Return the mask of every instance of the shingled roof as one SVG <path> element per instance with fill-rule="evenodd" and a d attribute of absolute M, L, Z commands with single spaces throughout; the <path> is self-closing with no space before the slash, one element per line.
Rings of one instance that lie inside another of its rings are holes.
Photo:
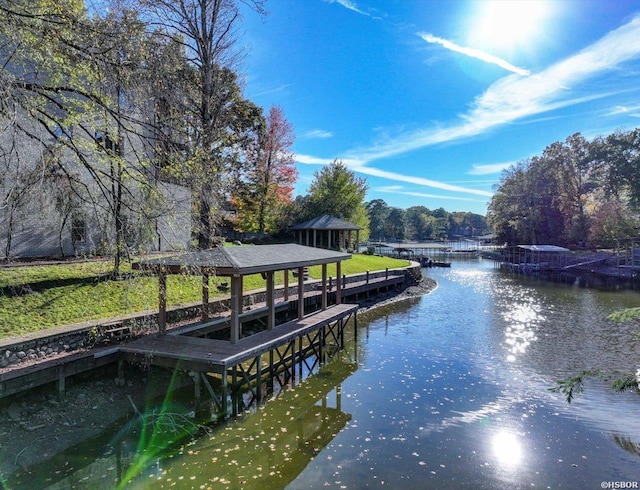
<path fill-rule="evenodd" d="M 174 256 L 145 260 L 138 263 L 137 268 L 144 270 L 157 270 L 162 269 L 170 273 L 183 273 L 198 274 L 207 272 L 222 276 L 243 275 L 333 263 L 351 258 L 351 254 L 293 244 L 221 247 L 202 251 L 189 252 Z"/>
<path fill-rule="evenodd" d="M 306 222 L 295 225 L 290 229 L 294 230 L 362 230 L 362 228 L 356 225 L 329 215 L 322 215 Z"/>

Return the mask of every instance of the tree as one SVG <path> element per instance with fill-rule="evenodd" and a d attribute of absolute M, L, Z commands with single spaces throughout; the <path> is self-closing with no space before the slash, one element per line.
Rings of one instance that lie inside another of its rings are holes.
<path fill-rule="evenodd" d="M 592 178 L 592 161 L 588 142 L 579 132 L 567 138 L 565 142 L 557 142 L 550 145 L 544 150 L 542 157 L 557 174 L 555 177 L 559 193 L 556 197 L 559 209 L 563 216 L 564 222 L 564 229 L 563 238 L 566 244 L 584 242 L 588 232 L 589 225 L 585 207 L 589 193 L 594 189 L 595 184 Z"/>
<path fill-rule="evenodd" d="M 406 211 L 406 215 L 407 238 L 414 240 L 426 240 L 432 238 L 433 226 L 433 219 L 430 210 L 424 206 L 411 206 Z"/>
<path fill-rule="evenodd" d="M 297 171 L 295 167 L 295 157 L 291 149 L 295 139 L 292 127 L 285 117 L 281 107 L 272 106 L 266 119 L 266 127 L 264 133 L 260 135 L 254 147 L 250 149 L 249 163 L 245 171 L 241 186 L 234 201 L 238 209 L 239 228 L 243 231 L 259 233 L 273 233 L 279 231 L 284 223 L 287 211 L 291 209 L 293 186 L 297 178 Z"/>
<path fill-rule="evenodd" d="M 603 185 L 607 197 L 612 196 L 629 203 L 630 206 L 636 210 L 640 208 L 640 129 L 635 129 L 629 132 L 616 132 L 604 138 L 597 138 L 592 147 L 594 157 L 605 175 Z"/>
<path fill-rule="evenodd" d="M 525 196 L 529 195 L 526 176 L 531 161 L 522 161 L 503 171 L 501 179 L 489 204 L 487 218 L 495 232 L 497 243 L 513 245 L 517 244 L 524 235 L 522 224 L 530 211 Z"/>
<path fill-rule="evenodd" d="M 627 133 L 618 132 L 606 137 L 599 137 L 590 142 L 577 133 L 560 142 L 549 145 L 540 157 L 534 157 L 510 169 L 505 173 L 490 203 L 488 216 L 500 240 L 509 243 L 547 243 L 578 247 L 612 244 L 614 239 L 635 236 L 635 214 L 640 203 L 640 130 L 635 130 Z"/>
<path fill-rule="evenodd" d="M 592 246 L 603 248 L 613 248 L 616 244 L 616 239 L 623 237 L 631 237 L 636 235 L 640 223 L 636 215 L 619 201 L 614 199 L 600 203 L 591 218 L 591 225 L 588 238 L 589 242 Z"/>
<path fill-rule="evenodd" d="M 44 0 L 2 0 L 0 4 L 0 40 L 2 47 L 0 77 L 0 109 L 3 168 L 0 185 L 3 191 L 0 208 L 7 211 L 5 256 L 10 254 L 16 215 L 21 208 L 33 200 L 30 189 L 44 186 L 50 173 L 46 164 L 55 160 L 57 136 L 77 114 L 86 99 L 82 85 L 77 82 L 82 78 L 91 80 L 91 73 L 86 70 L 86 64 L 76 65 L 89 52 L 79 38 L 87 30 L 82 2 L 48 2 Z"/>
<path fill-rule="evenodd" d="M 405 239 L 405 211 L 399 208 L 392 207 L 389 212 L 387 220 L 385 226 L 385 232 L 386 236 L 393 237 L 399 240 Z"/>
<path fill-rule="evenodd" d="M 0 74 L 2 97 L 0 114 L 7 122 L 2 138 L 18 146 L 39 146 L 40 156 L 22 158 L 16 152 L 12 164 L 39 175 L 41 185 L 53 187 L 55 206 L 63 215 L 60 233 L 74 210 L 88 204 L 98 220 L 103 223 L 103 242 L 114 255 L 114 275 L 119 273 L 120 261 L 125 251 L 127 225 L 135 215 L 150 215 L 150 210 L 142 194 L 149 193 L 147 159 L 144 140 L 148 125 L 133 93 L 139 84 L 141 70 L 158 50 L 158 45 L 150 45 L 151 36 L 132 10 L 115 7 L 106 19 L 88 18 L 82 1 L 53 2 L 42 0 L 28 2 L 20 0 L 5 0 L 0 3 L 0 38 L 3 43 L 3 68 Z M 125 144 L 129 151 L 125 157 Z"/>
<path fill-rule="evenodd" d="M 136 242 L 134 228 L 131 223 L 138 214 L 151 214 L 143 202 L 144 188 L 148 191 L 153 188 L 148 184 L 150 161 L 148 153 L 143 151 L 139 136 L 149 126 L 143 118 L 147 115 L 140 93 L 147 93 L 150 86 L 147 60 L 151 60 L 163 47 L 152 35 L 147 33 L 144 25 L 138 18 L 137 13 L 124 7 L 119 0 L 115 0 L 104 19 L 96 18 L 93 23 L 98 43 L 104 51 L 101 60 L 97 65 L 99 69 L 98 89 L 108 107 L 100 111 L 93 130 L 98 155 L 106 170 L 99 175 L 107 191 L 103 193 L 107 215 L 104 226 L 111 229 L 112 233 L 107 233 L 114 259 L 113 275 L 119 275 L 121 260 L 128 252 L 128 246 Z"/>
<path fill-rule="evenodd" d="M 386 224 L 387 224 L 390 211 L 389 207 L 385 201 L 381 199 L 377 199 L 367 203 L 366 207 L 370 224 L 370 238 L 376 240 L 383 240 L 387 236 L 385 228 Z"/>
<path fill-rule="evenodd" d="M 360 235 L 361 240 L 367 240 L 369 229 L 369 221 L 364 204 L 364 200 L 368 187 L 365 179 L 356 177 L 340 160 L 334 160 L 330 165 L 324 166 L 321 170 L 314 173 L 314 179 L 309 188 L 309 195 L 308 204 L 310 213 L 314 216 L 328 214 L 360 226 L 363 230 Z"/>
<path fill-rule="evenodd" d="M 238 56 L 236 30 L 241 15 L 236 2 L 232 0 L 138 0 L 150 20 L 150 25 L 157 28 L 168 37 L 181 44 L 189 67 L 183 79 L 182 113 L 185 121 L 183 140 L 185 161 L 181 168 L 175 170 L 179 178 L 186 179 L 190 184 L 194 200 L 193 209 L 195 217 L 193 224 L 194 242 L 198 248 L 210 248 L 214 243 L 216 212 L 228 197 L 229 181 L 225 178 L 238 174 L 237 167 L 241 163 L 244 151 L 262 122 L 260 109 L 242 97 L 233 67 Z M 263 0 L 248 1 L 257 12 L 263 13 Z"/>

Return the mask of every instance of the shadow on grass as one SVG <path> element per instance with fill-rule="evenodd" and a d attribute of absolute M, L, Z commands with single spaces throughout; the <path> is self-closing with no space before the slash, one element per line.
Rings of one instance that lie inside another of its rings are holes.
<path fill-rule="evenodd" d="M 74 286 L 91 285 L 112 280 L 112 276 L 108 273 L 75 278 L 57 279 L 45 280 L 10 286 L 0 287 L 0 294 L 9 297 L 18 297 L 40 292 L 48 289 L 59 288 Z"/>

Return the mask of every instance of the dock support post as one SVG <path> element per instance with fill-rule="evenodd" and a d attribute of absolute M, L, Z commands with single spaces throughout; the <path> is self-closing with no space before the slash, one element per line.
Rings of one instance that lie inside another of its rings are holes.
<path fill-rule="evenodd" d="M 237 416 L 239 412 L 239 402 L 238 400 L 239 396 L 237 382 L 237 366 L 234 365 L 232 369 L 232 384 L 231 388 L 232 408 L 232 415 Z"/>
<path fill-rule="evenodd" d="M 274 364 L 274 351 L 272 348 L 269 352 L 269 373 L 267 383 L 267 393 L 269 394 L 273 393 L 274 389 L 274 379 L 275 375 Z"/>
<path fill-rule="evenodd" d="M 208 320 L 209 296 L 209 288 L 210 284 L 209 279 L 209 273 L 203 273 L 202 278 L 202 312 L 201 317 L 202 321 Z"/>
<path fill-rule="evenodd" d="M 275 324 L 275 310 L 274 287 L 274 275 L 273 271 L 268 271 L 266 274 L 266 295 L 267 317 L 267 327 L 270 331 L 274 328 Z"/>
<path fill-rule="evenodd" d="M 164 270 L 158 270 L 159 296 L 159 309 L 158 318 L 159 334 L 163 336 L 166 332 L 166 299 L 167 289 L 166 274 Z"/>
<path fill-rule="evenodd" d="M 304 268 L 299 266 L 298 271 L 298 319 L 302 319 L 304 316 L 304 285 L 303 280 L 304 282 L 303 272 Z"/>
<path fill-rule="evenodd" d="M 65 392 L 66 381 L 66 377 L 64 371 L 64 366 L 60 366 L 58 369 L 58 397 L 61 398 L 64 396 Z"/>
<path fill-rule="evenodd" d="M 322 271 L 321 294 L 321 306 L 322 310 L 326 310 L 327 306 L 327 264 L 322 264 Z"/>
<path fill-rule="evenodd" d="M 357 312 L 356 310 L 353 314 L 354 324 L 354 339 L 356 339 L 357 341 L 358 335 L 358 327 L 357 316 Z"/>
<path fill-rule="evenodd" d="M 258 354 L 256 361 L 256 403 L 260 403 L 262 396 L 262 354 Z"/>
<path fill-rule="evenodd" d="M 192 376 L 194 380 L 194 386 L 195 410 L 197 411 L 201 401 L 201 386 L 200 373 L 196 371 L 192 371 Z"/>
<path fill-rule="evenodd" d="M 283 297 L 284 301 L 288 301 L 289 299 L 289 269 L 285 269 L 283 272 L 284 280 L 283 293 Z"/>
<path fill-rule="evenodd" d="M 299 336 L 298 349 L 298 354 L 297 356 L 299 365 L 298 372 L 299 376 L 298 383 L 302 382 L 303 374 L 303 338 Z"/>
<path fill-rule="evenodd" d="M 234 344 L 238 342 L 240 337 L 240 328 L 241 326 L 239 316 L 243 309 L 242 276 L 231 276 L 231 314 L 230 337 L 231 344 Z"/>
<path fill-rule="evenodd" d="M 124 361 L 118 359 L 117 364 L 117 375 L 118 383 L 120 386 L 124 386 Z"/>
<path fill-rule="evenodd" d="M 341 280 L 341 263 L 339 260 L 336 264 L 336 303 L 337 305 L 341 304 L 342 293 L 341 291 L 342 287 Z"/>
<path fill-rule="evenodd" d="M 222 407 L 223 417 L 226 418 L 228 413 L 228 401 L 227 397 L 228 393 L 228 384 L 227 379 L 228 373 L 226 368 L 224 368 L 222 373 L 221 382 L 221 403 Z"/>

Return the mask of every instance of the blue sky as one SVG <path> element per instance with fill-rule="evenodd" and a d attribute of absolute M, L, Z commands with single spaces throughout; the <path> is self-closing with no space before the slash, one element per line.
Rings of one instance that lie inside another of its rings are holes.
<path fill-rule="evenodd" d="M 366 200 L 383 199 L 391 206 L 405 208 L 416 205 L 484 214 L 502 170 L 513 163 L 540 154 L 546 146 L 580 131 L 587 139 L 640 125 L 640 1 L 584 0 L 539 1 L 355 0 L 267 0 L 268 17 L 245 14 L 241 40 L 247 50 L 242 71 L 246 74 L 245 96 L 267 109 L 273 104 L 282 107 L 296 134 L 295 150 L 300 177 L 294 194 L 305 194 L 316 170 L 335 159 L 340 159 L 369 184 Z"/>

